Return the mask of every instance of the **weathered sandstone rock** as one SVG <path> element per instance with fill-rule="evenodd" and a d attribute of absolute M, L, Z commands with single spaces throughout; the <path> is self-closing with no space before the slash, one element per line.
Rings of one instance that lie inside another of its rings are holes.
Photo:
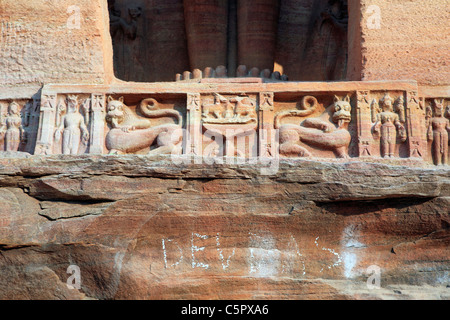
<path fill-rule="evenodd" d="M 340 160 L 324 163 L 312 160 L 282 160 L 278 173 L 262 177 L 258 165 L 173 165 L 171 158 L 140 156 L 41 157 L 33 156 L 26 159 L 0 159 L 1 208 L 0 213 L 0 298 L 19 299 L 211 299 L 402 299 L 428 298 L 448 299 L 449 270 L 450 174 L 448 167 L 406 167 L 398 159 L 382 163 Z M 80 290 L 69 290 L 66 285 L 69 265 L 79 265 L 82 283 Z M 378 266 L 381 271 L 381 290 L 367 289 L 370 266 Z"/>
<path fill-rule="evenodd" d="M 0 0 L 0 299 L 450 299 L 450 262 L 450 175 L 449 158 L 450 110 L 448 1 L 314 0 L 88 0 Z M 75 290 L 66 284 L 81 284 Z"/>

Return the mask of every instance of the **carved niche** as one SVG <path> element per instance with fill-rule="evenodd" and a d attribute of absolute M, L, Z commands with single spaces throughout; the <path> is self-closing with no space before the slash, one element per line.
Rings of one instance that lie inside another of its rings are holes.
<path fill-rule="evenodd" d="M 407 158 L 409 153 L 409 147 L 406 142 L 408 138 L 408 126 L 411 118 L 406 115 L 405 97 L 405 92 L 383 92 L 357 91 L 357 121 L 358 143 L 358 152 L 360 157 Z"/>
<path fill-rule="evenodd" d="M 394 103 L 394 99 L 387 93 L 379 100 L 373 98 L 371 105 L 371 118 L 373 124 L 372 129 L 372 133 L 374 140 L 379 141 L 381 158 L 393 158 L 400 155 L 397 149 L 398 144 L 406 142 L 407 138 L 407 133 L 405 127 L 406 120 L 405 115 L 405 108 L 403 96 L 400 96 Z"/>
<path fill-rule="evenodd" d="M 348 0 L 301 1 L 297 0 L 222 0 L 218 1 L 178 0 L 165 1 L 161 0 L 148 1 L 138 0 L 108 0 L 111 33 L 114 49 L 114 66 L 117 77 L 126 81 L 140 81 L 145 82 L 166 81 L 181 80 L 212 78 L 254 77 L 273 80 L 287 80 L 286 73 L 291 80 L 302 81 L 340 80 L 346 78 L 347 58 Z"/>
<path fill-rule="evenodd" d="M 57 108 L 56 127 L 54 136 L 54 140 L 56 144 L 56 148 L 60 148 L 63 155 L 75 155 L 85 153 L 88 146 L 89 136 L 88 123 L 89 125 L 89 109 L 90 99 L 85 99 L 80 109 L 80 104 L 78 96 L 74 95 L 69 95 L 64 99 L 62 98 L 59 102 Z"/>
<path fill-rule="evenodd" d="M 104 104 L 101 100 L 102 95 L 78 94 L 61 94 L 47 93 L 41 95 L 40 106 L 36 105 L 39 110 L 38 126 L 33 138 L 35 146 L 34 150 L 34 154 L 41 155 L 61 154 L 68 155 L 76 155 L 90 153 L 95 153 L 99 154 L 103 153 L 103 148 L 104 142 L 101 142 L 98 151 L 99 141 L 99 134 L 103 140 L 104 138 L 103 134 L 105 125 L 104 120 L 104 111 L 101 110 Z"/>

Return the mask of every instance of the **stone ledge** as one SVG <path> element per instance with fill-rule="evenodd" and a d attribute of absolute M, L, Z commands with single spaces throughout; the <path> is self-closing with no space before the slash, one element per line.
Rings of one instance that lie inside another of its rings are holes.
<path fill-rule="evenodd" d="M 0 158 L 0 185 L 17 185 L 27 179 L 53 180 L 61 187 L 65 183 L 56 181 L 94 180 L 97 187 L 102 180 L 107 184 L 124 183 L 128 194 L 135 194 L 133 179 L 161 179 L 166 181 L 215 180 L 232 180 L 250 186 L 256 183 L 264 185 L 276 184 L 296 185 L 295 189 L 307 185 L 309 191 L 302 196 L 305 200 L 326 201 L 370 200 L 392 198 L 411 198 L 415 197 L 430 198 L 450 196 L 450 166 L 437 167 L 426 165 L 422 162 L 409 159 L 367 159 L 366 162 L 360 159 L 348 160 L 340 159 L 324 162 L 319 160 L 289 159 L 280 159 L 279 164 L 274 159 L 265 166 L 260 163 L 233 164 L 205 163 L 214 159 L 209 158 L 177 156 L 172 159 L 170 156 L 70 156 L 54 155 L 52 156 L 29 156 L 25 158 L 8 159 Z M 98 197 L 103 199 L 101 190 L 93 190 Z M 270 165 L 273 171 L 267 175 L 263 174 Z M 225 159 L 224 161 L 236 161 L 237 158 Z M 191 160 L 191 163 L 179 163 L 184 160 Z M 89 191 L 85 189 L 82 193 L 87 196 Z M 122 182 L 114 182 L 115 177 Z M 203 162 L 196 165 L 194 161 Z M 412 161 L 416 166 L 410 167 Z M 179 164 L 174 163 L 174 158 Z"/>

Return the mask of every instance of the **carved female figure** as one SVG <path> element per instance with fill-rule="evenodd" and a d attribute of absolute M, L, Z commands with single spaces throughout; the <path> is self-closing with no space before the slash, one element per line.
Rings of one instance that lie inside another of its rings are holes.
<path fill-rule="evenodd" d="M 433 102 L 433 108 L 429 107 L 427 108 L 427 112 L 429 120 L 428 125 L 427 137 L 429 141 L 432 141 L 432 154 L 435 165 L 443 165 L 447 164 L 448 160 L 448 151 L 449 137 L 448 132 L 450 132 L 450 122 L 444 115 L 443 100 L 439 101 L 436 98 Z"/>
<path fill-rule="evenodd" d="M 62 146 L 62 150 L 63 154 L 68 155 L 74 155 L 78 154 L 80 141 L 81 137 L 83 144 L 87 144 L 89 137 L 89 133 L 85 121 L 84 117 L 79 113 L 78 102 L 77 97 L 69 96 L 67 99 L 67 113 L 63 117 L 60 124 L 55 133 L 55 140 L 58 141 L 61 139 L 61 134 L 63 139 Z"/>
<path fill-rule="evenodd" d="M 6 127 L 5 140 L 5 151 L 18 151 L 24 133 L 22 125 L 22 120 L 20 115 L 19 106 L 16 102 L 11 102 L 8 108 L 8 114 L 5 120 Z"/>
<path fill-rule="evenodd" d="M 395 153 L 395 149 L 397 137 L 397 130 L 401 141 L 406 142 L 406 132 L 403 124 L 405 119 L 400 119 L 399 115 L 393 111 L 393 100 L 387 93 L 380 102 L 381 104 L 381 113 L 376 100 L 372 102 L 372 119 L 375 123 L 373 128 L 373 132 L 375 139 L 380 139 L 381 156 L 386 158 L 388 157 L 393 158 Z"/>

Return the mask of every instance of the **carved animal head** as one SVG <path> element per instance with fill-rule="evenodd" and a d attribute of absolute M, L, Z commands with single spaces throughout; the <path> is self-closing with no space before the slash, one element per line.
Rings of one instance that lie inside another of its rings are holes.
<path fill-rule="evenodd" d="M 340 128 L 344 123 L 349 123 L 351 120 L 351 110 L 350 97 L 347 95 L 342 101 L 339 97 L 335 96 L 334 101 L 334 108 L 333 121 L 339 125 Z"/>
<path fill-rule="evenodd" d="M 78 109 L 78 96 L 74 95 L 69 95 L 67 98 L 67 111 L 70 112 L 76 112 Z"/>
<path fill-rule="evenodd" d="M 435 117 L 439 117 L 443 116 L 444 110 L 444 101 L 443 99 L 439 100 L 440 99 L 434 99 L 433 102 L 434 115 Z"/>
<path fill-rule="evenodd" d="M 126 106 L 124 103 L 124 99 L 125 98 L 121 97 L 117 100 L 114 100 L 110 95 L 108 98 L 106 121 L 111 124 L 113 128 L 117 128 L 120 124 L 124 122 L 126 117 Z"/>

